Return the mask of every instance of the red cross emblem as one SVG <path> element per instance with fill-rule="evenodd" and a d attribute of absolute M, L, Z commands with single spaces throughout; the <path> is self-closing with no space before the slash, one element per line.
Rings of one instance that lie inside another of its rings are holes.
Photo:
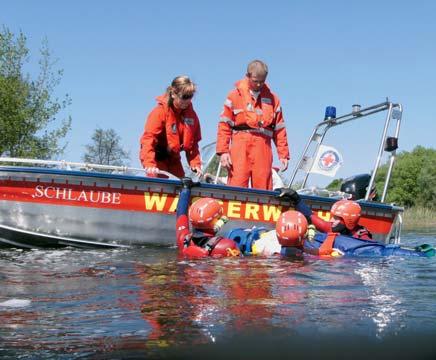
<path fill-rule="evenodd" d="M 324 166 L 328 168 L 329 167 L 333 164 L 336 160 L 335 156 L 331 153 L 328 153 L 324 158 L 323 156 L 322 162 Z"/>

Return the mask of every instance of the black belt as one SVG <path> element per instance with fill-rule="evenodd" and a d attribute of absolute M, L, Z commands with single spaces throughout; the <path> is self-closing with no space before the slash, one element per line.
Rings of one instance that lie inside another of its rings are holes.
<path fill-rule="evenodd" d="M 254 128 L 251 127 L 246 124 L 242 124 L 242 125 L 233 126 L 232 129 L 235 131 L 254 130 L 259 130 L 259 128 Z M 259 127 L 262 129 L 264 129 L 272 131 L 274 130 L 274 126 L 266 128 L 263 128 Z"/>

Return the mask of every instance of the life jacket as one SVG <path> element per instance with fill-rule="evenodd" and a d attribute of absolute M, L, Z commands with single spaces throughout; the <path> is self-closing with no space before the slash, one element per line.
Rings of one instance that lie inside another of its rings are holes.
<path fill-rule="evenodd" d="M 174 154 L 179 154 L 181 150 L 188 151 L 192 150 L 194 146 L 201 139 L 197 139 L 198 136 L 199 122 L 197 115 L 193 109 L 192 104 L 186 109 L 181 112 L 180 115 L 175 113 L 173 109 L 168 104 L 168 95 L 163 95 L 156 98 L 158 104 L 163 110 L 165 122 L 165 130 L 167 145 L 167 152 Z M 182 121 L 183 127 L 183 137 L 181 143 L 178 124 L 178 117 Z"/>
<path fill-rule="evenodd" d="M 358 225 L 358 227 L 354 230 L 352 232 L 351 236 L 357 238 L 361 239 L 368 240 L 372 239 L 372 235 L 369 231 L 369 230 L 362 226 Z"/>
<path fill-rule="evenodd" d="M 235 131 L 242 130 L 248 130 L 255 129 L 268 136 L 272 137 L 275 126 L 275 113 L 281 111 L 278 99 L 270 90 L 266 84 L 263 86 L 257 99 L 253 99 L 249 89 L 248 79 L 244 79 L 239 81 L 235 84 L 237 96 L 230 96 L 232 103 L 232 108 L 234 115 L 235 122 L 233 128 Z"/>
<path fill-rule="evenodd" d="M 221 236 L 210 236 L 209 234 L 198 231 L 195 232 L 187 235 L 184 240 L 184 245 L 182 251 L 184 255 L 195 257 L 207 257 L 205 256 L 220 257 L 222 256 L 227 257 L 236 257 L 242 255 L 236 243 L 231 239 Z"/>
<path fill-rule="evenodd" d="M 200 233 L 193 233 L 195 234 L 190 233 L 184 238 L 183 251 L 184 255 L 190 255 L 198 257 L 210 256 L 215 247 L 223 237 L 221 236 L 204 236 Z"/>
<path fill-rule="evenodd" d="M 248 78 L 244 78 L 235 84 L 236 88 L 231 91 L 227 96 L 220 117 L 220 121 L 218 126 L 216 152 L 219 155 L 230 152 L 230 144 L 238 141 L 232 136 L 242 132 L 246 132 L 257 135 L 258 134 L 274 141 L 277 147 L 278 155 L 280 159 L 289 159 L 289 151 L 286 130 L 279 98 L 271 92 L 268 86 L 264 84 L 256 100 L 251 95 L 249 88 Z"/>

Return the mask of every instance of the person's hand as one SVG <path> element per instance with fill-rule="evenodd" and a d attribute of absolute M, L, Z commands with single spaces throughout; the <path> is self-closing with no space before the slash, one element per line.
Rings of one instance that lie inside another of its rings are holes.
<path fill-rule="evenodd" d="M 147 175 L 151 175 L 153 176 L 159 173 L 159 168 L 155 167 L 146 167 L 144 168 Z"/>
<path fill-rule="evenodd" d="M 229 169 L 232 167 L 232 163 L 231 158 L 229 153 L 223 153 L 222 155 L 221 153 L 220 160 L 221 166 L 226 168 Z"/>
<path fill-rule="evenodd" d="M 287 169 L 288 165 L 288 159 L 284 158 L 278 160 L 280 161 L 282 165 L 280 169 L 281 172 L 283 172 Z"/>
<path fill-rule="evenodd" d="M 195 173 L 196 173 L 197 176 L 200 177 L 203 175 L 203 171 L 202 171 L 201 167 L 197 166 L 190 169 Z"/>
<path fill-rule="evenodd" d="M 288 188 L 282 188 L 281 190 L 280 188 L 280 193 L 278 196 L 279 199 L 290 201 L 291 205 L 295 206 L 297 204 L 301 201 L 301 199 L 299 195 L 294 189 Z"/>
<path fill-rule="evenodd" d="M 213 175 L 209 173 L 205 173 L 203 178 L 206 183 L 213 183 L 215 178 L 215 176 L 213 176 Z"/>
<path fill-rule="evenodd" d="M 306 235 L 307 240 L 312 241 L 313 241 L 314 238 L 316 234 L 316 227 L 312 224 L 311 223 L 308 227 Z"/>
<path fill-rule="evenodd" d="M 229 220 L 226 216 L 222 216 L 215 224 L 213 229 L 215 233 L 219 232 L 221 229 Z"/>

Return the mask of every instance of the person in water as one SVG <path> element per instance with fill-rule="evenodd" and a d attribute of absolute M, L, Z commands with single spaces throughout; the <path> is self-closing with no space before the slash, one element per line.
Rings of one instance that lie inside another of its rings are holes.
<path fill-rule="evenodd" d="M 301 256 L 305 253 L 320 256 L 326 256 L 337 257 L 341 256 L 362 257 L 395 256 L 407 256 L 430 257 L 435 256 L 435 249 L 427 244 L 420 245 L 413 248 L 409 248 L 394 244 L 385 244 L 378 241 L 372 240 L 370 232 L 357 223 L 360 216 L 360 208 L 343 206 L 343 202 L 339 201 L 333 205 L 332 212 L 335 214 L 330 224 L 315 216 L 301 198 L 288 189 L 282 189 L 278 197 L 282 199 L 290 198 L 291 202 L 297 198 L 297 209 L 303 209 L 305 214 L 293 210 L 289 210 L 281 214 L 278 219 L 275 230 L 269 231 L 263 228 L 241 229 L 233 229 L 226 236 L 237 241 L 241 251 L 245 254 L 268 256 L 278 254 L 285 257 L 294 256 Z M 351 214 L 357 214 L 352 218 Z M 320 232 L 315 231 L 321 228 Z"/>
<path fill-rule="evenodd" d="M 401 256 L 422 256 L 429 257 L 435 255 L 435 248 L 425 244 L 412 248 L 406 248 L 398 245 L 386 244 L 376 241 L 351 236 L 344 230 L 345 234 L 333 232 L 328 234 L 324 232 L 316 232 L 314 224 L 309 224 L 307 216 L 295 210 L 289 210 L 281 213 L 276 223 L 275 229 L 270 230 L 263 227 L 241 228 L 234 228 L 223 236 L 216 235 L 227 221 L 223 214 L 223 208 L 219 202 L 211 198 L 202 198 L 193 203 L 187 215 L 191 195 L 192 179 L 186 178 L 181 180 L 183 185 L 177 208 L 176 232 L 177 244 L 180 254 L 190 257 L 220 257 L 250 255 L 296 257 L 301 257 L 305 253 L 321 256 L 363 256 L 367 257 L 396 255 Z M 283 189 L 277 196 L 282 199 L 290 196 L 288 189 Z M 188 230 L 190 221 L 193 231 Z M 337 229 L 334 225 L 331 229 Z"/>
<path fill-rule="evenodd" d="M 233 229 L 225 236 L 236 241 L 244 255 L 260 255 L 264 256 L 279 255 L 285 257 L 301 257 L 305 254 L 327 257 L 370 257 L 403 256 L 431 257 L 435 255 L 435 250 L 432 246 L 425 244 L 412 248 L 403 247 L 395 244 L 386 244 L 376 241 L 370 241 L 336 233 L 327 234 L 315 231 L 314 225 L 309 225 L 305 216 L 297 211 L 290 210 L 281 214 L 276 225 L 276 230 L 268 231 L 262 228 L 242 229 Z"/>
<path fill-rule="evenodd" d="M 314 255 L 335 256 L 363 256 L 367 257 L 378 256 L 419 256 L 430 257 L 435 255 L 435 249 L 431 246 L 427 244 L 420 245 L 413 248 L 409 248 L 394 244 L 385 244 L 381 242 L 373 240 L 370 232 L 364 227 L 358 224 L 361 213 L 361 208 L 356 202 L 348 200 L 340 200 L 333 204 L 331 211 L 333 221 L 329 222 L 324 221 L 314 214 L 295 191 L 291 189 L 283 189 L 279 196 L 281 198 L 289 199 L 291 203 L 298 210 L 302 212 L 308 222 L 315 226 L 319 233 L 314 233 L 313 228 L 308 233 L 303 244 L 303 251 Z M 295 226 L 295 220 L 288 217 L 286 225 L 290 227 Z M 286 247 L 288 245 L 281 243 L 282 247 Z"/>
<path fill-rule="evenodd" d="M 191 197 L 191 188 L 194 184 L 190 178 L 182 178 L 182 186 L 176 212 L 176 241 L 179 252 L 181 255 L 192 258 L 213 257 L 229 257 L 238 256 L 241 254 L 237 244 L 234 240 L 216 235 L 222 226 L 227 222 L 227 218 L 223 216 L 223 207 L 218 201 L 212 198 L 201 198 L 194 202 L 188 210 Z M 188 228 L 191 223 L 192 231 Z"/>
<path fill-rule="evenodd" d="M 330 221 L 326 221 L 322 219 L 313 212 L 301 198 L 295 190 L 286 188 L 282 190 L 279 196 L 280 198 L 289 200 L 292 205 L 307 218 L 308 222 L 312 224 L 320 231 L 326 233 L 330 233 L 332 232 L 365 240 L 372 240 L 372 234 L 367 228 L 359 224 L 359 222 L 361 215 L 361 207 L 356 201 L 350 200 L 340 200 L 334 203 L 330 211 L 331 217 Z"/>
<path fill-rule="evenodd" d="M 280 214 L 274 229 L 268 229 L 264 227 L 253 227 L 249 229 L 240 228 L 236 228 L 229 231 L 226 237 L 235 240 L 238 244 L 240 251 L 245 255 L 249 255 L 272 256 L 276 255 L 287 256 L 302 256 L 303 252 L 304 241 L 308 234 L 311 234 L 313 229 L 309 227 L 306 218 L 300 212 L 293 210 L 289 210 Z"/>
<path fill-rule="evenodd" d="M 223 214 L 223 206 L 216 200 L 210 197 L 197 199 L 189 208 L 191 196 L 191 189 L 194 184 L 190 178 L 182 178 L 182 188 L 177 206 L 176 233 L 177 246 L 180 254 L 192 258 L 211 257 L 223 257 L 247 255 L 261 255 L 265 256 L 278 255 L 294 255 L 298 256 L 302 254 L 303 240 L 307 231 L 307 221 L 301 213 L 293 210 L 286 211 L 280 215 L 274 230 L 270 230 L 263 227 L 254 227 L 250 229 L 243 229 L 237 228 L 229 232 L 227 236 L 216 235 L 228 220 Z M 192 231 L 188 228 L 191 224 Z"/>

